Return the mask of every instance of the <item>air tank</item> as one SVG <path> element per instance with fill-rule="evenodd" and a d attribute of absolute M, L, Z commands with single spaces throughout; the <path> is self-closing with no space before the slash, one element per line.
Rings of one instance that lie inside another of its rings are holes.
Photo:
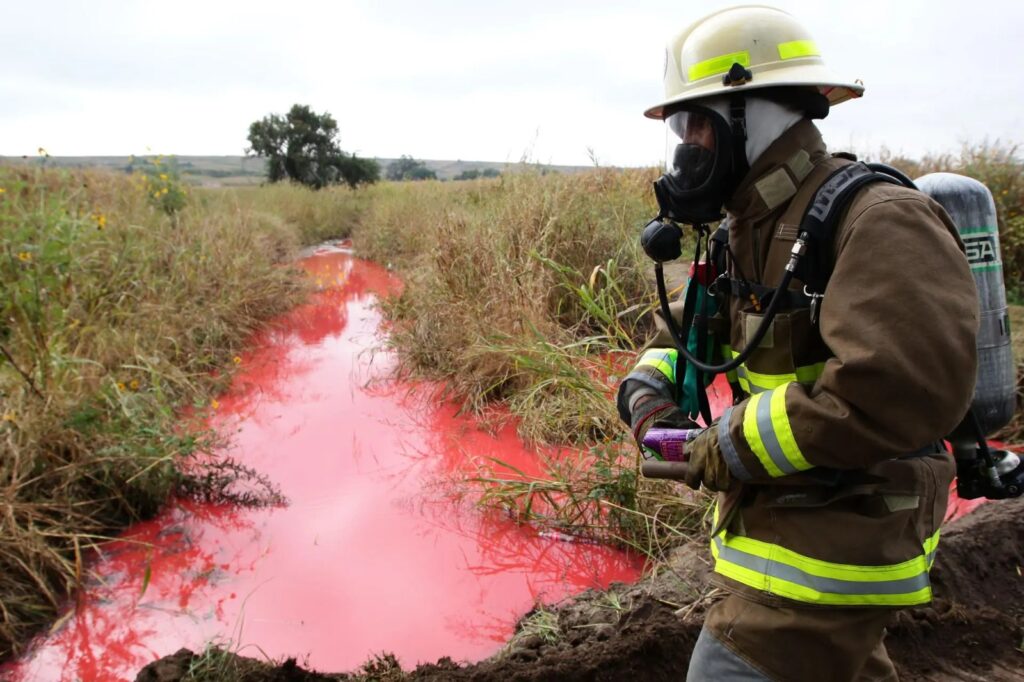
<path fill-rule="evenodd" d="M 1007 304 L 1004 283 L 995 204 L 991 193 L 982 182 L 961 175 L 949 173 L 932 173 L 915 180 L 917 187 L 941 204 L 953 220 L 965 245 L 966 254 L 976 283 L 980 306 L 980 326 L 977 340 L 979 366 L 972 409 L 984 434 L 988 435 L 1010 422 L 1015 410 L 1015 365 L 1013 360 Z"/>

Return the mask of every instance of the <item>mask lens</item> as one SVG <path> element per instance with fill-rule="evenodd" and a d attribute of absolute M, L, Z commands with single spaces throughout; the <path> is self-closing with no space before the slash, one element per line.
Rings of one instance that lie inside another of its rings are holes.
<path fill-rule="evenodd" d="M 670 115 L 667 119 L 668 126 L 678 139 L 677 143 L 697 145 L 714 154 L 716 147 L 716 139 L 715 130 L 709 115 L 701 112 L 691 111 L 682 111 Z"/>
<path fill-rule="evenodd" d="M 715 130 L 709 114 L 696 111 L 681 111 L 670 115 L 666 120 L 668 125 L 666 159 L 666 171 L 673 179 L 678 190 L 691 190 L 703 186 L 709 179 L 713 170 L 717 143 Z"/>

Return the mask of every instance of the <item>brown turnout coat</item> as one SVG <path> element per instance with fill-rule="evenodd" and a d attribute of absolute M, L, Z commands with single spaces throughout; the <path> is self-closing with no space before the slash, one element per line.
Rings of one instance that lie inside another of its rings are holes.
<path fill-rule="evenodd" d="M 755 540 L 763 556 L 781 561 L 824 562 L 852 567 L 891 567 L 925 555 L 930 566 L 955 467 L 952 458 L 934 445 L 958 425 L 970 405 L 975 382 L 978 305 L 974 282 L 954 225 L 941 207 L 924 194 L 894 185 L 875 182 L 858 193 L 838 225 L 833 246 L 834 264 L 815 328 L 806 308 L 783 311 L 744 368 L 751 384 L 794 372 L 798 378 L 768 393 L 745 386 L 755 394 L 732 407 L 714 429 L 719 448 L 739 486 L 720 496 L 716 536 Z M 771 288 L 780 282 L 804 210 L 827 175 L 850 161 L 829 156 L 815 125 L 805 119 L 786 132 L 759 158 L 728 204 L 729 246 L 744 277 Z M 762 582 L 741 579 L 718 563 L 716 582 L 727 590 L 767 604 L 906 605 L 886 600 L 829 597 L 818 601 L 787 589 L 769 576 Z M 720 342 L 741 350 L 761 319 L 749 302 L 732 295 L 726 311 L 711 322 Z M 812 474 L 821 466 L 843 471 L 839 485 L 824 485 Z M 754 411 L 777 426 L 775 435 L 758 434 Z M 660 319 L 660 330 L 648 347 L 673 347 Z M 772 450 L 784 450 L 793 464 L 772 462 Z M 930 588 L 912 598 L 918 602 L 930 600 Z M 794 280 L 792 289 L 801 290 L 804 284 Z M 788 560 L 786 550 L 802 558 Z"/>

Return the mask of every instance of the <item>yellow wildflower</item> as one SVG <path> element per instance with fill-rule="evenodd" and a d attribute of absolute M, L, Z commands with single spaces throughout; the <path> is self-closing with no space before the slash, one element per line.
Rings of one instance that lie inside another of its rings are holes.
<path fill-rule="evenodd" d="M 232 360 L 235 365 L 239 365 L 242 363 L 242 359 L 238 356 L 234 356 Z"/>
<path fill-rule="evenodd" d="M 136 391 L 139 389 L 140 385 L 139 381 L 134 379 L 130 382 L 129 386 L 132 391 Z"/>
<path fill-rule="evenodd" d="M 159 191 L 153 193 L 153 197 L 157 199 L 159 199 L 161 195 Z"/>
<path fill-rule="evenodd" d="M 24 252 L 19 252 L 18 257 L 22 262 L 31 262 L 32 258 L 32 254 L 29 252 L 22 251 Z"/>
<path fill-rule="evenodd" d="M 168 179 L 168 175 L 163 173 L 159 175 L 159 179 L 162 181 L 167 181 Z"/>
<path fill-rule="evenodd" d="M 8 412 L 3 415 L 2 420 L 3 422 L 16 423 L 16 416 L 13 412 Z"/>
<path fill-rule="evenodd" d="M 117 387 L 119 391 L 125 391 L 126 387 L 124 383 L 122 382 L 117 382 Z"/>
<path fill-rule="evenodd" d="M 103 230 L 106 226 L 107 220 L 106 216 L 99 212 L 95 212 L 92 217 L 96 224 L 97 230 Z"/>
<path fill-rule="evenodd" d="M 219 409 L 220 405 L 219 401 L 216 400 L 216 399 L 212 399 L 210 404 L 211 408 L 215 410 Z"/>
<path fill-rule="evenodd" d="M 6 192 L 6 189 L 2 187 L 0 187 L 0 194 L 2 194 Z"/>
<path fill-rule="evenodd" d="M 159 192 L 163 195 L 165 195 L 169 193 L 169 189 L 165 187 Z"/>

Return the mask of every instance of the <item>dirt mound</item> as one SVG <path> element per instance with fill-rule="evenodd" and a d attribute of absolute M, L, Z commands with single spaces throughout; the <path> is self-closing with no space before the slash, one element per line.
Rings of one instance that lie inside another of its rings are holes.
<path fill-rule="evenodd" d="M 901 612 L 890 630 L 887 646 L 904 680 L 966 679 L 1017 680 L 1024 678 L 1024 655 L 1021 651 L 1024 617 L 1024 499 L 985 505 L 945 529 L 932 576 L 936 598 L 930 606 Z"/>
<path fill-rule="evenodd" d="M 192 677 L 187 679 L 250 680 L 433 680 L 588 681 L 638 679 L 683 679 L 706 607 L 714 597 L 707 584 L 706 547 L 693 545 L 681 548 L 660 573 L 633 586 L 618 585 L 608 592 L 589 592 L 554 609 L 537 608 L 522 619 L 511 642 L 496 656 L 476 664 L 461 666 L 446 658 L 403 673 L 393 658 L 378 659 L 354 674 L 322 676 L 298 670 L 293 661 L 277 669 L 261 665 L 260 671 L 235 677 Z M 1021 651 L 1024 610 L 1024 499 L 987 505 L 946 528 L 932 575 L 936 598 L 930 606 L 900 612 L 885 641 L 903 680 L 1020 680 L 1024 675 L 1024 655 Z M 137 678 L 138 682 L 178 682 L 186 677 L 153 676 L 152 670 L 168 658 L 144 668 Z M 199 660 L 184 650 L 172 656 L 185 671 Z"/>

